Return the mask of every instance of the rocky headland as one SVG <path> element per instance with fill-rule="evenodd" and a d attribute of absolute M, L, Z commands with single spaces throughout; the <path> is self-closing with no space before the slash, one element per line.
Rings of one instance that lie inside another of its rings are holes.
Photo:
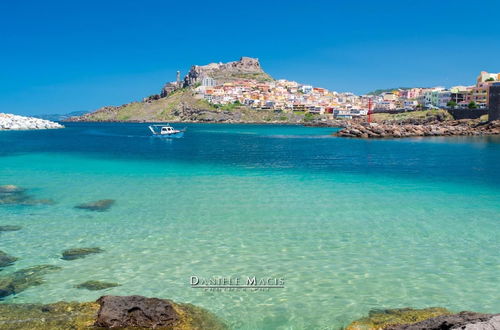
<path fill-rule="evenodd" d="M 468 136 L 491 135 L 500 135 L 500 121 L 484 122 L 480 122 L 476 120 L 448 120 L 446 121 L 436 121 L 428 123 L 417 122 L 413 123 L 401 122 L 384 122 L 380 123 L 354 122 L 350 122 L 342 129 L 334 135 L 341 137 L 364 138 L 399 138 L 412 137 L 435 136 Z"/>
<path fill-rule="evenodd" d="M 24 130 L 47 129 L 53 129 L 64 128 L 64 126 L 58 123 L 47 120 L 32 117 L 28 117 L 10 114 L 0 113 L 0 130 Z"/>
<path fill-rule="evenodd" d="M 305 112 L 285 112 L 253 109 L 242 104 L 221 107 L 210 103 L 198 95 L 195 90 L 201 83 L 203 77 L 209 77 L 214 79 L 219 83 L 225 83 L 244 79 L 259 82 L 274 81 L 272 77 L 264 71 L 258 59 L 249 57 L 243 57 L 239 60 L 225 63 L 212 63 L 205 65 L 193 65 L 185 77 L 176 81 L 166 83 L 161 89 L 159 93 L 146 97 L 141 101 L 132 102 L 118 106 L 106 106 L 89 113 L 67 119 L 67 121 L 88 122 L 161 122 L 226 123 L 288 123 L 297 124 L 318 122 L 323 123 L 327 117 L 318 115 L 307 116 Z"/>

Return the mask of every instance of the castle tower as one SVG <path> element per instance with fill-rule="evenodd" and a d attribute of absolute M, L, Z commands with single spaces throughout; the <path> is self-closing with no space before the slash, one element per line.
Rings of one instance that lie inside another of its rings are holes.
<path fill-rule="evenodd" d="M 177 85 L 180 86 L 181 81 L 180 78 L 180 71 L 177 71 L 176 80 Z"/>

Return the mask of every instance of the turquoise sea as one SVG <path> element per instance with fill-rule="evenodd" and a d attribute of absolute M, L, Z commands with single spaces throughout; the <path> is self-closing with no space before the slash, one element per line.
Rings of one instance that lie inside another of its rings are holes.
<path fill-rule="evenodd" d="M 2 270 L 0 276 L 33 265 L 50 264 L 61 266 L 62 270 L 46 275 L 44 283 L 4 299 L 2 303 L 54 302 L 61 300 L 91 301 L 105 294 L 154 296 L 192 303 L 206 308 L 222 318 L 234 329 L 337 329 L 375 309 L 385 308 L 442 306 L 457 311 L 500 312 L 500 137 L 450 137 L 391 140 L 364 140 L 336 138 L 330 135 L 336 129 L 293 126 L 202 124 L 189 124 L 185 138 L 172 140 L 150 137 L 146 124 L 110 124 L 68 123 L 65 130 L 0 132 L 0 185 L 11 184 L 23 187 L 36 198 L 55 200 L 53 205 L 0 205 L 0 225 L 21 225 L 22 230 L 0 233 L 0 250 L 21 258 L 15 264 Z M 192 275 L 203 277 L 276 277 L 285 279 L 284 288 L 261 290 L 206 291 L 189 287 Z M 78 247 L 101 247 L 105 252 L 72 261 L 61 260 L 61 250 Z M 74 208 L 76 204 L 112 198 L 117 201 L 107 212 L 94 212 Z M 101 291 L 80 290 L 73 286 L 88 280 L 118 282 L 121 286 Z"/>

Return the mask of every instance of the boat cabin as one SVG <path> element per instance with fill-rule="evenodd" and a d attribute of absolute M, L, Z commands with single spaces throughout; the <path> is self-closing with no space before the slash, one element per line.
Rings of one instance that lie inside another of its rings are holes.
<path fill-rule="evenodd" d="M 172 127 L 168 126 L 165 126 L 161 127 L 161 134 L 169 134 L 174 133 L 174 129 Z"/>

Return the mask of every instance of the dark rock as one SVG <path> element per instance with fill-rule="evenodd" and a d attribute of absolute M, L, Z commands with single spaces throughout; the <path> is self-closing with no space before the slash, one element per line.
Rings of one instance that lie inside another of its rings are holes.
<path fill-rule="evenodd" d="M 0 250 L 0 270 L 5 267 L 7 267 L 11 265 L 16 261 L 19 259 L 16 257 L 11 256 L 4 252 Z"/>
<path fill-rule="evenodd" d="M 30 287 L 39 285 L 43 283 L 43 275 L 60 269 L 61 268 L 56 266 L 50 265 L 40 265 L 23 269 L 4 276 L 0 277 L 0 298 L 2 298 L 14 294 L 16 294 Z"/>
<path fill-rule="evenodd" d="M 180 319 L 179 315 L 174 308 L 172 301 L 155 298 L 149 298 L 138 296 L 103 296 L 96 301 L 101 305 L 94 325 L 98 327 L 112 328 L 117 327 L 143 327 L 147 328 L 168 327 L 173 327 L 177 325 Z"/>
<path fill-rule="evenodd" d="M 114 283 L 105 282 L 97 281 L 86 281 L 86 282 L 76 285 L 75 287 L 79 289 L 85 289 L 93 291 L 103 290 L 109 288 L 120 286 L 120 284 Z"/>
<path fill-rule="evenodd" d="M 425 330 L 466 329 L 470 330 L 474 329 L 479 330 L 489 330 L 500 329 L 500 314 L 485 314 L 465 311 L 457 314 L 448 315 L 444 315 L 427 319 L 416 323 L 399 325 L 387 327 L 386 329 L 395 330 Z"/>
<path fill-rule="evenodd" d="M 75 208 L 101 212 L 108 210 L 115 202 L 115 200 L 109 199 L 105 199 L 103 200 L 96 201 L 94 202 L 86 203 L 75 206 Z"/>
<path fill-rule="evenodd" d="M 67 260 L 73 260 L 83 258 L 87 256 L 87 255 L 101 253 L 105 251 L 100 248 L 96 247 L 92 247 L 90 248 L 80 248 L 68 249 L 62 252 L 62 258 L 60 259 Z"/>
<path fill-rule="evenodd" d="M 23 228 L 21 226 L 11 225 L 2 225 L 4 226 L 0 226 L 0 232 L 7 231 L 17 231 Z"/>

